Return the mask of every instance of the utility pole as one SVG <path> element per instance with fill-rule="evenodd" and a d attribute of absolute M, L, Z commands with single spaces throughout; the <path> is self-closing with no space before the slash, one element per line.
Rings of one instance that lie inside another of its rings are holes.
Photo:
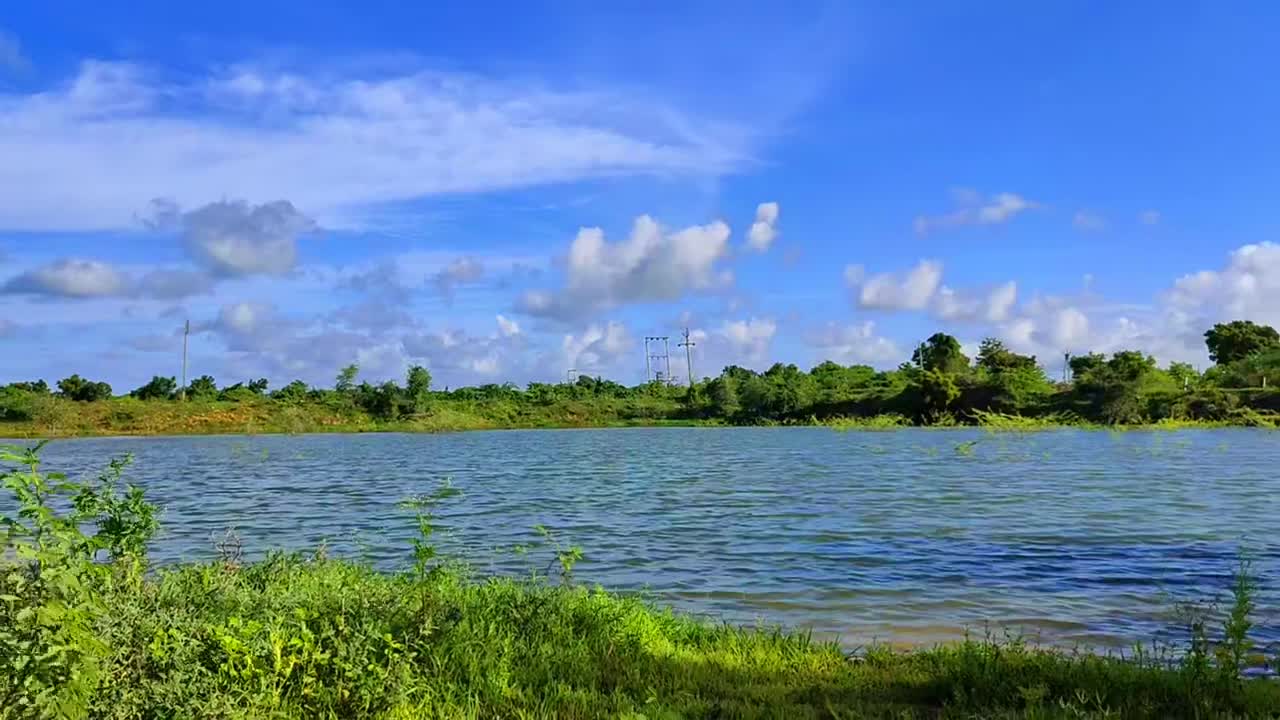
<path fill-rule="evenodd" d="M 1070 357 L 1070 352 L 1068 351 L 1064 353 L 1063 379 L 1063 383 L 1066 384 L 1068 380 L 1068 373 Z"/>
<path fill-rule="evenodd" d="M 180 399 L 186 401 L 188 364 L 188 356 L 190 329 L 190 321 L 186 320 L 184 328 L 183 355 L 182 366 L 182 384 L 180 390 Z"/>
<path fill-rule="evenodd" d="M 690 330 L 686 327 L 683 332 L 683 342 L 678 345 L 678 347 L 684 347 L 686 352 L 688 380 L 689 387 L 692 388 L 694 384 L 694 378 L 691 354 L 691 349 L 697 344 L 690 340 Z"/>

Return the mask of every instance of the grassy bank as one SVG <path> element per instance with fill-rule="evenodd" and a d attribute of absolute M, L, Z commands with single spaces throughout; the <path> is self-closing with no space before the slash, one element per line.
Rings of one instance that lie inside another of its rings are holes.
<path fill-rule="evenodd" d="M 520 405 L 477 402 L 437 402 L 430 410 L 390 419 L 379 418 L 354 405 L 337 402 L 282 402 L 265 396 L 234 400 L 146 401 L 127 397 L 91 402 L 78 402 L 51 395 L 37 398 L 21 419 L 0 420 L 0 437 L 25 438 L 231 434 L 277 434 L 393 432 L 421 433 L 500 429 L 755 425 L 786 426 L 826 426 L 841 430 L 890 430 L 919 425 L 908 416 L 890 413 L 865 416 L 799 416 L 791 418 L 745 417 L 726 418 L 690 415 L 677 399 L 664 397 L 630 398 L 590 402 L 570 400 Z M 928 427 L 980 427 L 994 431 L 1029 431 L 1073 427 L 1103 429 L 1119 427 L 1169 429 L 1240 426 L 1275 427 L 1274 417 L 1260 414 L 1241 415 L 1231 420 L 1166 419 L 1118 426 L 1092 422 L 1070 414 L 1035 416 L 976 411 L 963 418 L 946 416 Z"/>
<path fill-rule="evenodd" d="M 546 534 L 542 548 L 555 577 L 482 578 L 436 556 L 431 509 L 453 493 L 448 487 L 407 504 L 421 531 L 400 573 L 382 573 L 348 560 L 276 554 L 256 563 L 242 563 L 236 543 L 221 544 L 219 562 L 153 569 L 146 566 L 145 545 L 156 528 L 153 506 L 119 481 L 125 465 L 116 462 L 98 481 L 74 482 L 40 472 L 36 453 L 21 451 L 5 455 L 3 482 L 19 511 L 4 520 L 0 573 L 0 718 L 594 718 L 1128 717 L 1143 718 L 1276 717 L 1280 712 L 1280 682 L 1242 679 L 1241 671 L 1256 651 L 1247 639 L 1254 591 L 1247 574 L 1240 574 L 1219 641 L 1211 644 L 1206 624 L 1192 615 L 1190 643 L 1176 664 L 1166 655 L 1123 659 L 1042 651 L 1017 644 L 971 642 L 910 653 L 878 649 L 848 656 L 840 647 L 781 632 L 707 624 L 636 599 L 575 585 L 572 570 L 581 553 Z"/>

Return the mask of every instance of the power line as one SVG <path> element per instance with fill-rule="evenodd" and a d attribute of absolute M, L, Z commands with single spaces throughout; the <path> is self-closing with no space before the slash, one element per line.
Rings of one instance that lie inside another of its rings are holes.
<path fill-rule="evenodd" d="M 677 347 L 684 347 L 686 352 L 688 379 L 689 388 L 692 388 L 694 384 L 694 378 L 691 353 L 691 349 L 697 344 L 690 340 L 690 333 L 689 328 L 685 327 L 682 334 L 683 340 Z"/>

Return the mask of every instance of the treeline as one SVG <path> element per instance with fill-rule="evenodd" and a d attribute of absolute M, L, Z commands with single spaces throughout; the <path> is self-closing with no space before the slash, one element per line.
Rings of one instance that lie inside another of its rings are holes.
<path fill-rule="evenodd" d="M 739 424 L 824 421 L 833 418 L 891 416 L 916 424 L 972 423 L 988 413 L 1112 424 L 1136 424 L 1172 419 L 1262 424 L 1280 408 L 1280 395 L 1267 385 L 1280 377 L 1280 336 L 1274 328 L 1245 321 L 1217 324 L 1204 335 L 1213 366 L 1202 373 L 1185 362 L 1159 367 L 1152 356 L 1136 351 L 1081 355 L 1069 358 L 1069 381 L 1053 382 L 1034 356 L 1018 354 L 993 337 L 983 341 L 975 358 L 966 357 L 957 338 L 938 332 L 919 345 L 909 361 L 890 371 L 825 362 L 808 371 L 780 362 L 762 373 L 734 366 L 689 387 L 653 383 L 630 387 L 605 379 L 582 376 L 570 384 L 531 383 L 523 389 L 507 383 L 433 391 L 431 373 L 423 367 L 411 367 L 403 384 L 359 382 L 359 368 L 353 365 L 338 373 L 332 388 L 315 388 L 297 380 L 272 391 L 264 378 L 222 387 L 211 376 L 198 377 L 183 388 L 171 377 L 157 377 L 127 395 L 141 402 L 250 403 L 362 415 L 382 423 L 403 422 L 448 411 L 466 413 L 490 426 L 604 423 L 618 421 L 719 421 Z M 43 397 L 88 404 L 113 400 L 111 386 L 75 375 L 58 381 L 55 390 L 42 381 L 0 386 L 0 420 L 34 420 Z"/>

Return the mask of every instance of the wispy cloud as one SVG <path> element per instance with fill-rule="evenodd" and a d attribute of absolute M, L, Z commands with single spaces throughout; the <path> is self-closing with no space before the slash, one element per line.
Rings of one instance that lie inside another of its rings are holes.
<path fill-rule="evenodd" d="M 1038 208 L 1041 204 L 1016 194 L 1007 192 L 999 193 L 987 198 L 970 189 L 959 189 L 952 192 L 957 209 L 948 213 L 937 215 L 920 215 L 914 221 L 914 228 L 918 235 L 926 235 L 935 231 L 975 225 L 996 225 L 1006 223 L 1025 211 Z"/>
<path fill-rule="evenodd" d="M 1079 230 L 1089 232 L 1100 231 L 1106 228 L 1107 224 L 1106 219 L 1098 213 L 1088 210 L 1083 209 L 1076 212 L 1073 216 L 1072 223 L 1075 228 Z"/>
<path fill-rule="evenodd" d="M 30 67 L 30 61 L 24 54 L 20 43 L 17 37 L 0 28 L 0 72 L 7 71 L 24 71 Z"/>
<path fill-rule="evenodd" d="M 62 86 L 36 93 L 0 95 L 0 157 L 0 184 L 11 190 L 0 208 L 0 229 L 77 230 L 122 227 L 154 197 L 165 197 L 192 208 L 227 196 L 258 203 L 285 197 L 323 222 L 330 216 L 357 217 L 361 207 L 438 194 L 480 192 L 627 174 L 718 176 L 748 163 L 747 134 L 651 100 L 613 94 L 607 90 L 557 90 L 466 75 L 422 71 L 375 77 L 330 77 L 243 67 L 189 79 L 168 77 L 145 65 L 90 61 Z"/>

